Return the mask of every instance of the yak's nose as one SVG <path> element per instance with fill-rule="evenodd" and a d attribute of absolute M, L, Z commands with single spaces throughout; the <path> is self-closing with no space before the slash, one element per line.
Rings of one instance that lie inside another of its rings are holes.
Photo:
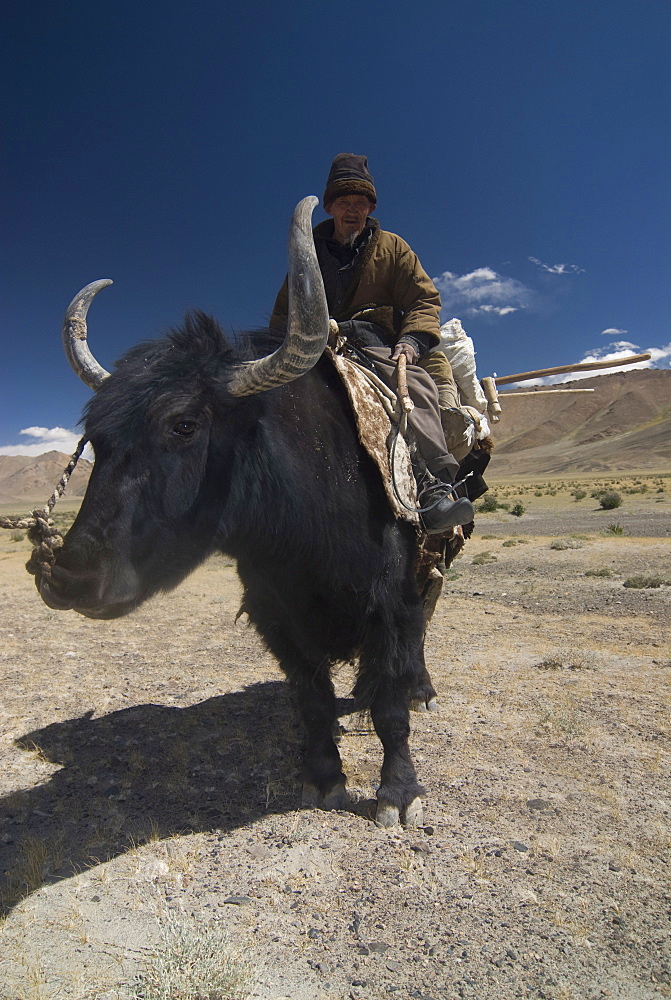
<path fill-rule="evenodd" d="M 98 604 L 101 582 L 100 576 L 91 572 L 74 571 L 56 562 L 52 567 L 50 577 L 42 577 L 39 584 L 40 594 L 47 605 L 57 610 L 66 610 L 89 604 Z"/>
<path fill-rule="evenodd" d="M 42 577 L 38 583 L 38 588 L 40 595 L 47 606 L 54 610 L 70 610 L 73 606 L 71 602 L 53 586 L 51 580 Z"/>

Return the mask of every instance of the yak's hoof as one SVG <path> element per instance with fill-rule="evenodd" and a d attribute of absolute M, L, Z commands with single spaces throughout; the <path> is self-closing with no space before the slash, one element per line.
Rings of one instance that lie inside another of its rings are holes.
<path fill-rule="evenodd" d="M 317 787 L 310 783 L 304 781 L 302 788 L 302 794 L 301 805 L 305 808 L 317 808 L 321 803 L 322 797 Z"/>
<path fill-rule="evenodd" d="M 383 800 L 378 801 L 375 821 L 377 826 L 384 828 L 394 828 L 401 821 L 404 827 L 411 828 L 416 828 L 423 825 L 423 809 L 421 799 L 417 796 L 402 812 L 395 805 Z"/>
<path fill-rule="evenodd" d="M 349 798 L 344 783 L 338 783 L 329 791 L 324 795 L 323 804 L 323 808 L 327 810 L 338 810 L 345 809 L 349 803 Z"/>
<path fill-rule="evenodd" d="M 377 803 L 375 822 L 378 827 L 387 828 L 391 828 L 398 825 L 400 817 L 399 808 L 390 803 L 381 800 Z"/>
<path fill-rule="evenodd" d="M 423 806 L 420 798 L 416 797 L 406 808 L 404 818 L 403 825 L 408 828 L 416 828 L 422 826 L 424 821 L 423 814 Z"/>
<path fill-rule="evenodd" d="M 323 796 L 316 786 L 308 782 L 304 782 L 302 789 L 302 807 L 307 808 L 319 808 L 327 810 L 335 810 L 347 808 L 349 801 L 344 782 L 339 782 L 335 784 Z"/>
<path fill-rule="evenodd" d="M 438 706 L 437 697 L 433 696 L 428 701 L 424 698 L 420 697 L 412 699 L 410 703 L 410 710 L 421 713 L 432 712 L 438 712 Z"/>

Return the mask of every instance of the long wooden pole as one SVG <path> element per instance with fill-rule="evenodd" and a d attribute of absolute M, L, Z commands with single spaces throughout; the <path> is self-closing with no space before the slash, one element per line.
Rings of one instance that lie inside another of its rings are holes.
<path fill-rule="evenodd" d="M 503 400 L 514 396 L 517 397 L 523 396 L 527 398 L 533 396 L 544 394 L 549 394 L 556 395 L 560 393 L 565 394 L 586 394 L 594 393 L 596 390 L 592 388 L 586 389 L 567 389 L 553 388 L 551 389 L 545 389 L 526 391 L 507 391 L 498 395 L 499 400 Z"/>
<path fill-rule="evenodd" d="M 620 366 L 643 362 L 651 359 L 651 354 L 646 353 L 638 355 L 615 360 L 585 363 L 544 369 L 500 377 L 493 379 L 497 386 L 517 382 L 525 381 L 540 377 L 559 374 L 587 371 Z"/>

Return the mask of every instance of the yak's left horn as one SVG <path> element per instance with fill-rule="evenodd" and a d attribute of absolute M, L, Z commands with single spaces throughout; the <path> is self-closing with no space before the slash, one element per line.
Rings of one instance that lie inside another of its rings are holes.
<path fill-rule="evenodd" d="M 67 309 L 63 324 L 63 343 L 66 355 L 73 369 L 86 385 L 96 391 L 103 381 L 109 376 L 109 372 L 98 363 L 88 347 L 86 317 L 91 301 L 101 289 L 113 283 L 111 279 L 102 279 L 86 285 L 73 299 Z"/>
<path fill-rule="evenodd" d="M 311 224 L 311 215 L 319 200 L 314 196 L 307 196 L 295 207 L 290 227 L 288 264 L 289 316 L 287 333 L 283 344 L 271 355 L 242 365 L 237 368 L 229 384 L 229 390 L 235 396 L 248 396 L 276 387 L 296 379 L 314 367 L 325 349 L 329 333 L 329 315 L 322 277 L 317 258 Z"/>

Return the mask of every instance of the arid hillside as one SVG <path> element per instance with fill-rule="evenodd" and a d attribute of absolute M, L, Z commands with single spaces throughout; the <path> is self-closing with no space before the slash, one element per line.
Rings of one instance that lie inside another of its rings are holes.
<path fill-rule="evenodd" d="M 500 424 L 494 425 L 496 448 L 490 471 L 493 476 L 579 474 L 671 469 L 671 370 L 638 370 L 598 376 L 562 385 L 563 389 L 594 389 L 593 393 L 539 393 L 539 387 L 525 389 L 523 394 L 501 399 L 503 414 Z"/>

